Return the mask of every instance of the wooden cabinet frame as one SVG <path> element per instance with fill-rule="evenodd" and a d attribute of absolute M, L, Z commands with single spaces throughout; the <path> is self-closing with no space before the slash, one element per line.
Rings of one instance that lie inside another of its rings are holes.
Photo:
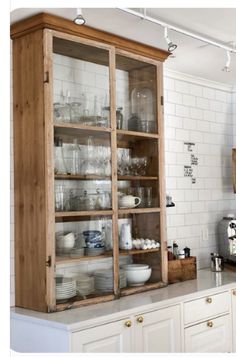
<path fill-rule="evenodd" d="M 11 26 L 11 36 L 13 40 L 13 59 L 14 153 L 15 221 L 15 257 L 16 291 L 16 306 L 47 312 L 58 311 L 70 307 L 66 304 L 56 305 L 55 294 L 54 269 L 56 264 L 55 253 L 55 240 L 54 223 L 61 213 L 55 213 L 54 204 L 54 169 L 53 146 L 54 129 L 53 116 L 53 87 L 52 83 L 53 73 L 52 65 L 53 39 L 55 37 L 105 49 L 109 51 L 109 67 L 110 87 L 111 127 L 103 130 L 94 127 L 90 129 L 102 132 L 106 131 L 110 136 L 112 152 L 112 172 L 111 176 L 112 186 L 112 210 L 101 213 L 111 215 L 113 224 L 114 294 L 76 302 L 72 307 L 112 300 L 120 296 L 118 273 L 119 267 L 118 214 L 123 212 L 117 208 L 117 134 L 130 135 L 129 131 L 116 129 L 115 66 L 115 58 L 116 54 L 147 62 L 156 66 L 157 74 L 157 103 L 158 134 L 140 133 L 133 133 L 136 137 L 151 138 L 158 140 L 158 173 L 159 208 L 146 208 L 144 213 L 153 212 L 160 212 L 161 270 L 161 281 L 150 286 L 130 289 L 122 295 L 153 289 L 167 284 L 167 255 L 165 211 L 164 145 L 162 63 L 169 53 L 161 50 L 84 26 L 78 27 L 70 21 L 54 16 L 46 14 L 40 14 Z M 68 129 L 87 129 L 77 125 L 67 124 Z M 129 213 L 143 213 L 141 209 L 130 209 Z M 80 212 L 77 216 L 86 216 L 87 212 Z"/>

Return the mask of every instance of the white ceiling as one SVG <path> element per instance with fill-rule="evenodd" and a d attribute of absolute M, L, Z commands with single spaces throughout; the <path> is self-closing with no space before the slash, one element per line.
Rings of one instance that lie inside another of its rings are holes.
<path fill-rule="evenodd" d="M 231 85 L 236 85 L 236 54 L 232 54 L 231 68 L 231 72 L 228 73 L 221 71 L 226 62 L 226 54 L 224 50 L 208 45 L 172 31 L 168 33 L 172 41 L 179 45 L 175 52 L 176 58 L 169 58 L 165 64 L 166 68 L 215 81 Z M 236 42 L 236 8 L 231 9 L 213 8 L 170 8 L 166 9 L 162 8 L 151 8 L 147 10 L 147 15 L 154 17 L 177 26 L 182 27 L 196 33 L 223 43 Z M 161 48 L 167 49 L 166 43 L 163 37 L 163 28 L 159 26 L 132 16 L 114 8 L 91 8 L 87 9 L 83 9 L 83 14 L 86 20 L 87 25 L 100 29 Z M 37 8 L 33 9 L 19 9 L 12 12 L 11 17 L 11 23 L 18 21 L 24 18 L 40 12 L 45 12 L 61 16 L 72 20 L 76 15 L 76 9 L 68 8 Z"/>

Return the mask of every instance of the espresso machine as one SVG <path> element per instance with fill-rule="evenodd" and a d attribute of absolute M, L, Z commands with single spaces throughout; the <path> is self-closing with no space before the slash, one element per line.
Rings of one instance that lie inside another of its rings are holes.
<path fill-rule="evenodd" d="M 222 219 L 219 223 L 218 229 L 219 249 L 219 254 L 223 257 L 225 262 L 232 263 L 236 266 L 236 220 L 234 216 L 235 215 L 229 214 L 227 216 Z"/>

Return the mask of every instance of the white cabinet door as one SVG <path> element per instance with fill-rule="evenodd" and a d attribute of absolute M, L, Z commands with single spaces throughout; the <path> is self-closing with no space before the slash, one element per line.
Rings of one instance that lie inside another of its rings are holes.
<path fill-rule="evenodd" d="M 233 348 L 233 352 L 236 353 L 236 290 L 235 288 L 232 292 L 232 336 L 233 342 L 232 344 Z"/>
<path fill-rule="evenodd" d="M 187 328 L 185 330 L 185 352 L 193 353 L 194 352 L 202 353 L 217 352 L 230 352 L 231 348 L 231 339 L 230 318 L 230 314 L 224 316 L 207 321 Z"/>
<path fill-rule="evenodd" d="M 131 335 L 132 327 L 127 327 L 124 323 L 128 320 L 120 320 L 114 322 L 88 329 L 77 332 L 72 333 L 72 352 L 97 353 L 114 353 L 131 352 Z"/>
<path fill-rule="evenodd" d="M 135 336 L 134 340 L 135 348 L 135 352 L 143 352 L 147 353 L 162 352 L 181 352 L 181 325 L 180 310 L 180 306 L 173 306 L 171 307 L 162 309 L 141 315 L 135 316 Z M 142 322 L 137 322 L 140 320 Z"/>

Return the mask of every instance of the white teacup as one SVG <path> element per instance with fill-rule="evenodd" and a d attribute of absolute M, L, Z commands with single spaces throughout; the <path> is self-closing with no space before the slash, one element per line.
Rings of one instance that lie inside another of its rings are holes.
<path fill-rule="evenodd" d="M 141 203 L 141 199 L 138 197 L 137 197 L 130 195 L 125 195 L 121 197 L 119 197 L 119 206 L 121 207 L 128 208 L 132 208 L 136 207 Z"/>

